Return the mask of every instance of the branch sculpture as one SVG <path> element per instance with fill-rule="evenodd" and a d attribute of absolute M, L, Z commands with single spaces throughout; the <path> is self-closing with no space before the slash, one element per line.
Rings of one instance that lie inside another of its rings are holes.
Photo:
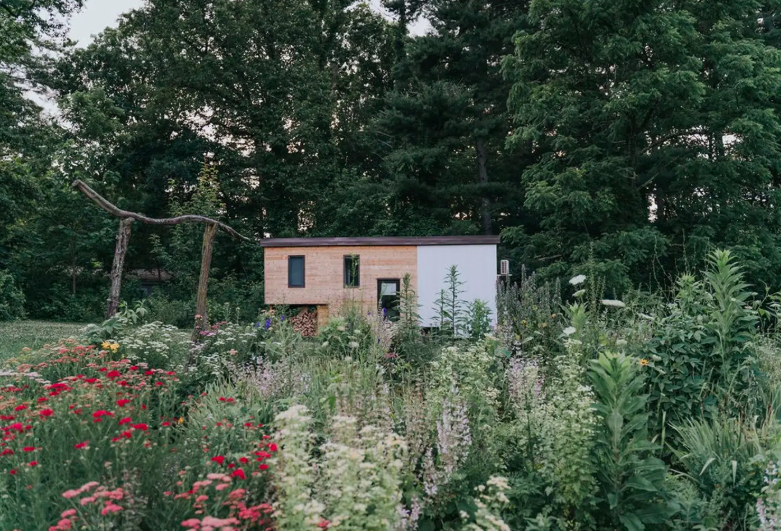
<path fill-rule="evenodd" d="M 209 273 L 213 251 L 213 244 L 218 227 L 233 236 L 246 241 L 252 241 L 226 224 L 204 216 L 196 215 L 184 215 L 171 218 L 156 219 L 137 213 L 124 210 L 119 208 L 104 198 L 80 179 L 71 184 L 88 198 L 110 214 L 120 219 L 119 228 L 111 274 L 111 286 L 107 303 L 106 319 L 114 316 L 118 308 L 125 255 L 128 247 L 133 220 L 152 225 L 176 225 L 184 223 L 202 223 L 206 225 L 203 242 L 201 269 L 196 300 L 197 304 L 196 310 L 198 325 L 204 327 L 208 324 L 207 315 L 207 293 Z M 193 340 L 198 339 L 198 328 L 193 333 Z"/>
<path fill-rule="evenodd" d="M 183 223 L 202 223 L 213 224 L 230 234 L 245 241 L 251 241 L 250 239 L 242 235 L 228 225 L 204 216 L 196 215 L 184 215 L 171 218 L 150 218 L 142 214 L 126 211 L 119 208 L 112 204 L 81 180 L 77 180 L 72 183 L 72 187 L 77 189 L 103 209 L 118 218 L 130 218 L 145 224 L 158 225 L 175 225 Z"/>

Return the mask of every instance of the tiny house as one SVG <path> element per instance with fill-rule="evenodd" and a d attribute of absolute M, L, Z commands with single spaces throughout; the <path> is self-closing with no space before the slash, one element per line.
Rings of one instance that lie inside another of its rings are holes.
<path fill-rule="evenodd" d="M 266 239 L 261 242 L 264 252 L 265 304 L 272 305 L 305 306 L 316 307 L 318 327 L 327 322 L 329 315 L 337 314 L 340 306 L 350 301 L 360 304 L 367 313 L 381 308 L 392 315 L 397 307 L 403 279 L 409 273 L 412 287 L 417 293 L 421 326 L 434 325 L 435 303 L 445 285 L 444 280 L 451 266 L 457 266 L 463 284 L 461 297 L 464 301 L 483 300 L 490 306 L 494 320 L 496 316 L 495 300 L 496 294 L 498 236 L 449 236 L 443 237 L 305 238 Z"/>

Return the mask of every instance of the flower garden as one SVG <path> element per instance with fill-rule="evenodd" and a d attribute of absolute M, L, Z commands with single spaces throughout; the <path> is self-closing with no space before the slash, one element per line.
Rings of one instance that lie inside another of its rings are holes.
<path fill-rule="evenodd" d="M 362 529 L 371 530 L 643 530 L 780 529 L 781 509 L 778 464 L 781 436 L 777 413 L 781 400 L 781 360 L 777 335 L 778 297 L 754 295 L 730 253 L 713 253 L 708 270 L 680 277 L 671 295 L 631 293 L 619 300 L 604 297 L 597 276 L 587 272 L 564 286 L 538 284 L 533 276 L 499 290 L 497 328 L 453 335 L 451 327 L 423 332 L 412 318 L 393 322 L 355 310 L 334 318 L 311 340 L 298 335 L 281 309 L 263 311 L 253 323 L 219 322 L 204 328 L 194 344 L 189 332 L 146 319 L 140 307 L 55 345 L 23 350 L 0 365 L 0 530 L 181 530 L 186 531 Z M 458 322 L 469 323 L 467 309 Z"/>

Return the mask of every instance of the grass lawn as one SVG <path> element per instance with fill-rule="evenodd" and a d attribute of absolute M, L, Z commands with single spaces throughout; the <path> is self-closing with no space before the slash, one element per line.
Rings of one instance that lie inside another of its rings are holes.
<path fill-rule="evenodd" d="M 18 355 L 24 347 L 39 348 L 48 343 L 56 343 L 59 339 L 71 337 L 78 337 L 81 329 L 87 325 L 78 323 L 62 323 L 42 321 L 18 321 L 14 322 L 0 322 L 0 360 Z"/>

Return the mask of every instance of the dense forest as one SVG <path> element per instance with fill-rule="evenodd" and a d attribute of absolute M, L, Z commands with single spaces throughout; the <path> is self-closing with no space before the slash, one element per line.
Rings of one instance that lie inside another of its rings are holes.
<path fill-rule="evenodd" d="M 607 290 L 620 294 L 630 287 L 664 287 L 677 272 L 698 269 L 713 246 L 730 247 L 756 283 L 781 288 L 781 219 L 777 205 L 781 178 L 781 2 L 774 0 L 383 0 L 382 9 L 352 0 L 148 0 L 81 49 L 66 40 L 67 16 L 80 8 L 82 0 L 0 0 L 0 318 L 25 312 L 29 317 L 80 320 L 102 314 L 117 222 L 72 189 L 69 183 L 79 178 L 123 208 L 158 217 L 190 211 L 215 216 L 251 237 L 501 234 L 502 252 L 517 273 L 523 267 L 545 278 L 567 277 L 588 267 L 610 281 Z M 156 296 L 160 308 L 187 317 L 198 272 L 200 229 L 134 225 L 126 268 L 168 271 L 174 276 Z M 257 310 L 262 301 L 262 254 L 258 245 L 219 237 L 215 250 L 213 297 Z M 32 90 L 57 101 L 57 118 L 50 117 L 28 98 Z M 422 16 L 432 27 L 424 36 L 409 31 Z M 124 292 L 129 299 L 142 294 L 131 278 Z"/>

